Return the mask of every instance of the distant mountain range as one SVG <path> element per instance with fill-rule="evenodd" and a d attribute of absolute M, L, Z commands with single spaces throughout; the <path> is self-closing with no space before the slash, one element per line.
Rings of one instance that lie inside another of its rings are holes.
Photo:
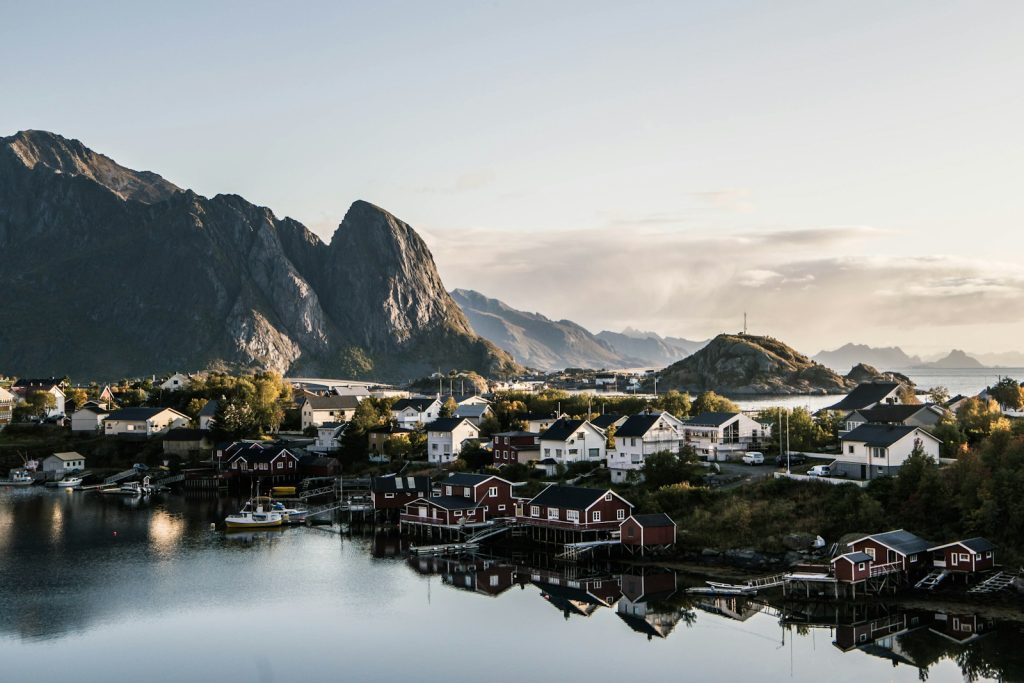
<path fill-rule="evenodd" d="M 45 131 L 24 131 L 0 140 L 0 291 L 3 297 L 3 323 L 0 327 L 0 370 L 8 373 L 110 379 L 166 371 L 239 366 L 382 380 L 409 380 L 439 369 L 465 369 L 492 375 L 520 370 L 508 354 L 473 333 L 467 320 L 444 287 L 427 246 L 411 227 L 383 209 L 361 200 L 353 203 L 328 244 L 300 224 L 231 194 L 206 198 L 173 184 L 154 173 L 129 169 L 73 140 Z"/>
<path fill-rule="evenodd" d="M 866 345 L 849 343 L 831 351 L 822 351 L 813 357 L 814 360 L 837 371 L 842 372 L 860 363 L 886 369 L 972 369 L 996 366 L 1011 367 L 1024 367 L 1024 354 L 1016 352 L 993 354 L 969 354 L 965 351 L 954 349 L 949 353 L 934 360 L 927 360 L 915 355 L 909 355 L 899 347 L 873 347 Z"/>
<path fill-rule="evenodd" d="M 616 369 L 646 367 L 663 367 L 691 354 L 706 343 L 677 338 L 664 338 L 652 332 L 642 332 L 629 328 L 620 333 L 603 331 L 595 335 L 576 323 L 568 320 L 552 320 L 542 314 L 520 311 L 499 300 L 469 289 L 456 289 L 450 293 L 454 301 L 462 308 L 475 332 L 512 355 L 515 360 L 523 365 L 545 371 L 574 367 L 597 369 Z"/>

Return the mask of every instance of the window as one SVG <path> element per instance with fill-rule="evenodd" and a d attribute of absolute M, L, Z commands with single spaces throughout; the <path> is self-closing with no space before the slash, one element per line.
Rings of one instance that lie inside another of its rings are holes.
<path fill-rule="evenodd" d="M 595 522 L 600 522 L 601 520 L 601 512 L 599 511 L 593 511 L 592 514 L 592 521 Z"/>
<path fill-rule="evenodd" d="M 499 505 L 498 506 L 498 511 L 505 511 L 506 509 L 506 505 L 502 504 L 501 504 Z"/>
<path fill-rule="evenodd" d="M 504 437 L 504 444 L 507 445 L 509 444 L 509 437 L 505 436 L 507 437 Z"/>
<path fill-rule="evenodd" d="M 876 550 L 873 548 L 869 547 L 864 549 L 864 551 L 872 560 L 872 561 L 876 560 Z"/>
<path fill-rule="evenodd" d="M 497 587 L 499 583 L 499 576 L 495 575 L 493 575 L 489 577 L 489 585 L 492 587 Z"/>
<path fill-rule="evenodd" d="M 393 499 L 395 496 L 395 494 L 393 493 L 385 493 L 384 498 L 387 499 Z"/>
<path fill-rule="evenodd" d="M 489 487 L 488 492 L 488 496 L 491 497 L 497 497 L 498 493 L 498 488 L 496 487 Z"/>
<path fill-rule="evenodd" d="M 857 564 L 857 568 L 860 572 L 861 571 L 865 570 L 866 564 L 867 563 L 861 562 Z"/>
<path fill-rule="evenodd" d="M 562 455 L 562 449 L 556 449 L 555 452 L 555 457 L 561 457 Z"/>
<path fill-rule="evenodd" d="M 438 449 L 438 444 L 436 443 L 432 443 L 431 445 L 431 449 L 435 451 L 439 450 Z"/>
<path fill-rule="evenodd" d="M 908 561 L 912 563 L 917 562 L 918 558 L 918 554 L 914 554 L 914 555 L 909 556 Z"/>
<path fill-rule="evenodd" d="M 579 523 L 579 510 L 566 510 L 566 517 L 567 521 L 575 523 Z"/>
<path fill-rule="evenodd" d="M 591 459 L 595 459 L 599 457 L 599 449 L 597 448 L 593 448 L 589 449 L 589 456 Z"/>
<path fill-rule="evenodd" d="M 549 457 L 550 455 L 550 448 L 544 448 L 544 453 L 545 457 Z"/>
<path fill-rule="evenodd" d="M 468 498 L 472 498 L 472 490 L 469 486 L 464 489 L 464 497 Z"/>
<path fill-rule="evenodd" d="M 630 439 L 630 446 L 635 446 L 636 444 L 636 438 L 634 437 Z"/>
<path fill-rule="evenodd" d="M 549 520 L 553 519 L 558 521 L 559 517 L 559 508 L 548 508 L 547 512 L 547 516 Z"/>
<path fill-rule="evenodd" d="M 886 457 L 886 448 L 874 447 L 870 449 L 872 457 L 877 458 L 882 458 Z"/>
<path fill-rule="evenodd" d="M 447 486 L 446 489 L 446 494 L 447 496 L 451 496 L 452 494 L 452 488 L 451 486 Z"/>
<path fill-rule="evenodd" d="M 613 494 L 609 492 L 605 494 L 604 499 L 607 502 L 611 502 L 613 498 Z"/>
<path fill-rule="evenodd" d="M 992 551 L 987 551 L 985 554 L 986 559 L 992 558 L 993 554 Z"/>
<path fill-rule="evenodd" d="M 970 559 L 968 554 L 966 553 L 961 553 L 960 552 L 959 557 L 961 563 L 969 563 Z"/>
<path fill-rule="evenodd" d="M 852 454 L 855 453 L 855 447 L 853 444 L 849 444 L 851 445 L 848 445 L 848 453 Z"/>
<path fill-rule="evenodd" d="M 618 509 L 616 512 L 616 520 L 621 521 L 625 519 L 625 511 L 622 509 Z"/>
<path fill-rule="evenodd" d="M 277 469 L 283 469 L 284 467 L 284 463 L 282 462 L 278 462 L 277 465 Z"/>
<path fill-rule="evenodd" d="M 462 515 L 462 511 L 460 510 L 455 510 L 454 512 L 454 516 L 457 517 L 461 517 Z"/>
<path fill-rule="evenodd" d="M 539 517 L 540 513 L 540 511 L 539 506 L 531 506 L 530 509 L 530 513 L 532 517 Z"/>

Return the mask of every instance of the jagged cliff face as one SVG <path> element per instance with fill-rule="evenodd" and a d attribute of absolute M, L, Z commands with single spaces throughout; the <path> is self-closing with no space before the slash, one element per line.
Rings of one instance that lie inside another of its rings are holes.
<path fill-rule="evenodd" d="M 5 371 L 26 374 L 51 373 L 106 378 L 223 363 L 297 372 L 355 375 L 394 380 L 412 378 L 429 370 L 459 368 L 493 374 L 515 368 L 508 355 L 471 333 L 466 320 L 443 287 L 428 249 L 411 227 L 365 201 L 353 204 L 329 246 L 293 219 L 278 220 L 271 211 L 229 194 L 206 198 L 179 188 L 153 173 L 131 171 L 73 141 L 48 133 L 31 131 L 0 140 L 0 295 L 4 301 L 4 325 L 0 326 L 0 355 Z"/>
<path fill-rule="evenodd" d="M 783 343 L 768 337 L 723 334 L 715 338 L 703 348 L 691 356 L 668 367 L 659 375 L 659 386 L 691 391 L 711 390 L 730 395 L 843 393 L 851 389 L 856 383 L 811 360 Z"/>

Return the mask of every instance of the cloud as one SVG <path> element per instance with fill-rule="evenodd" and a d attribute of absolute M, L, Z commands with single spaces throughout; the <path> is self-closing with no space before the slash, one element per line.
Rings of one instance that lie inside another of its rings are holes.
<path fill-rule="evenodd" d="M 411 188 L 407 188 L 415 192 L 429 194 L 458 194 L 482 189 L 493 184 L 496 178 L 494 171 L 489 168 L 482 168 L 462 173 L 449 182 L 436 185 L 427 185 Z"/>
<path fill-rule="evenodd" d="M 854 254 L 876 254 L 886 232 L 870 226 L 817 227 L 806 229 L 766 229 L 720 234 L 662 229 L 651 223 L 629 230 L 611 227 L 601 229 L 520 233 L 479 230 L 455 233 L 442 230 L 431 232 L 431 246 L 447 285 L 474 288 L 524 310 L 539 310 L 551 318 L 569 318 L 593 330 L 635 327 L 694 338 L 739 329 L 744 311 L 749 314 L 752 330 L 777 336 L 809 352 L 853 340 L 910 346 L 1004 346 L 1024 333 L 1024 291 L 1024 267 L 943 255 L 905 257 Z M 979 334 L 1006 336 L 980 345 Z"/>

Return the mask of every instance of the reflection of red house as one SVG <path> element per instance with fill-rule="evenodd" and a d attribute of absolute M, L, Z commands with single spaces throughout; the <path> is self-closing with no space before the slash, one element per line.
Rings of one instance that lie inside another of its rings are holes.
<path fill-rule="evenodd" d="M 971 642 L 987 634 L 990 626 L 976 614 L 948 614 L 939 612 L 935 614 L 933 623 L 929 630 L 959 644 Z"/>
<path fill-rule="evenodd" d="M 976 537 L 930 548 L 933 566 L 950 572 L 971 573 L 991 570 L 995 564 L 995 546 L 984 538 Z"/>

